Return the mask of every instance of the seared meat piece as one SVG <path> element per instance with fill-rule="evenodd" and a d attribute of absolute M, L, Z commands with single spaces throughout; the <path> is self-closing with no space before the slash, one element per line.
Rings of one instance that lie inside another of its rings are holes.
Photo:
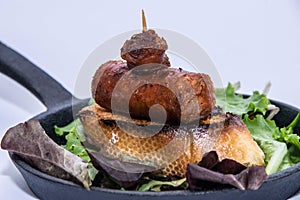
<path fill-rule="evenodd" d="M 144 64 L 154 63 L 163 64 L 169 66 L 170 66 L 169 58 L 168 57 L 165 53 L 166 49 L 167 51 L 168 46 L 164 38 L 160 38 L 155 32 L 155 31 L 150 29 L 144 32 L 137 34 L 133 35 L 130 39 L 131 40 L 126 40 L 122 48 L 121 49 L 121 57 L 126 60 L 129 67 L 130 68 Z"/>
<path fill-rule="evenodd" d="M 160 132 L 153 136 L 144 138 L 138 137 L 140 131 L 135 129 L 132 123 L 140 125 L 149 125 L 149 122 L 142 120 L 134 120 L 130 122 L 124 116 L 113 115 L 96 104 L 85 108 L 79 112 L 79 117 L 83 125 L 88 144 L 96 147 L 103 154 L 111 158 L 127 159 L 126 161 L 131 159 L 142 164 L 153 165 L 162 169 L 156 172 L 163 175 L 185 177 L 186 170 L 188 163 L 198 163 L 204 154 L 212 150 L 216 151 L 221 161 L 226 158 L 232 159 L 246 166 L 264 166 L 264 155 L 262 151 L 253 140 L 248 130 L 239 117 L 235 115 L 221 113 L 214 116 L 210 119 L 210 127 L 207 124 L 196 127 L 190 127 L 186 126 L 180 129 L 175 126 L 164 126 Z M 116 124 L 116 121 L 124 123 L 127 127 L 127 133 Z M 169 150 L 163 150 L 164 148 Z"/>
<path fill-rule="evenodd" d="M 115 106 L 113 111 L 121 114 L 128 113 L 128 105 L 130 114 L 133 118 L 144 119 L 149 119 L 149 109 L 154 105 L 159 104 L 165 109 L 167 116 L 167 123 L 172 124 L 187 123 L 195 121 L 201 118 L 206 118 L 210 113 L 215 105 L 215 92 L 212 81 L 209 76 L 205 74 L 189 72 L 179 69 L 170 68 L 160 65 L 152 66 L 148 67 L 147 65 L 129 70 L 126 62 L 118 61 L 109 61 L 99 67 L 94 76 L 92 83 L 92 96 L 99 105 L 111 111 L 112 109 L 112 94 Z M 155 110 L 153 117 L 159 117 L 164 112 L 161 107 Z M 128 95 L 130 98 L 127 102 Z"/>

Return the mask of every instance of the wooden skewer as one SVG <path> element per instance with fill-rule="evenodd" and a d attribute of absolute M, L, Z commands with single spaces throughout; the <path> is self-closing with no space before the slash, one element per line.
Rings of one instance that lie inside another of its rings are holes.
<path fill-rule="evenodd" d="M 147 25 L 145 16 L 144 11 L 142 8 L 142 22 L 143 32 L 146 32 L 147 30 Z"/>

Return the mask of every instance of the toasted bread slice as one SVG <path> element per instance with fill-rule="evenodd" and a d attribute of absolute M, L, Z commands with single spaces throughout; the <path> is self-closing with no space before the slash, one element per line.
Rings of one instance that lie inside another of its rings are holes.
<path fill-rule="evenodd" d="M 198 163 L 202 158 L 204 154 L 215 149 L 221 160 L 226 158 L 234 160 L 246 166 L 264 166 L 264 154 L 252 138 L 247 128 L 238 116 L 230 114 L 218 114 L 205 121 L 197 127 L 185 127 L 165 126 L 156 134 L 147 136 L 147 131 L 136 129 L 136 125 L 143 127 L 143 126 L 154 127 L 159 126 L 159 124 L 151 123 L 145 120 L 128 119 L 119 115 L 114 115 L 99 106 L 99 105 L 95 104 L 84 108 L 78 114 L 84 128 L 86 137 L 88 144 L 94 146 L 104 154 L 109 157 L 130 160 L 143 164 L 155 165 L 162 175 L 185 177 L 187 165 L 190 163 Z M 122 123 L 122 129 L 117 125 Z"/>

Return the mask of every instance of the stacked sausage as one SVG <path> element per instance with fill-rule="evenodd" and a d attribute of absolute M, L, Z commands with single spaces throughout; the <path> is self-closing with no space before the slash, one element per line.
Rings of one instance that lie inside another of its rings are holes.
<path fill-rule="evenodd" d="M 239 117 L 225 114 L 221 112 L 216 115 L 212 114 L 215 104 L 215 92 L 213 84 L 209 76 L 205 74 L 188 72 L 181 69 L 170 68 L 169 59 L 165 52 L 168 46 L 165 40 L 161 38 L 152 29 L 133 36 L 125 42 L 121 50 L 121 57 L 127 61 L 108 61 L 98 68 L 92 80 L 92 94 L 96 103 L 81 110 L 78 114 L 85 130 L 86 142 L 100 152 L 102 156 L 115 160 L 137 163 L 155 168 L 155 173 L 159 173 L 164 176 L 170 176 L 185 177 L 186 170 L 188 163 L 199 163 L 205 153 L 213 150 L 217 152 L 221 159 L 230 158 L 247 166 L 264 165 L 264 155 L 258 146 L 253 140 L 248 130 Z M 151 127 L 161 127 L 160 131 L 154 135 L 144 137 L 147 132 L 152 131 Z M 128 170 L 118 164 L 114 165 L 103 163 L 116 170 Z M 160 122 L 154 121 L 166 113 L 165 123 L 161 126 Z M 154 113 L 150 116 L 149 111 L 158 104 Z M 210 129 L 209 125 L 216 128 Z"/>
<path fill-rule="evenodd" d="M 166 41 L 158 36 L 152 29 L 148 31 L 134 35 L 131 39 L 126 41 L 121 49 L 121 56 L 127 61 L 110 61 L 100 66 L 96 72 L 92 82 L 92 93 L 96 103 L 110 111 L 112 110 L 112 98 L 116 100 L 116 105 L 120 105 L 113 110 L 121 114 L 126 112 L 129 106 L 130 115 L 134 118 L 139 119 L 149 119 L 149 109 L 154 105 L 159 104 L 164 108 L 167 114 L 167 124 L 187 123 L 208 117 L 215 104 L 215 93 L 212 81 L 209 76 L 205 74 L 188 72 L 180 69 L 169 68 L 170 64 L 168 56 L 165 53 L 168 47 Z M 116 85 L 126 73 L 126 82 L 116 90 Z M 125 94 L 131 95 L 129 103 L 122 98 Z M 148 80 L 142 85 L 139 83 L 144 80 Z M 137 87 L 135 91 L 131 91 L 133 87 Z M 161 113 L 161 110 L 156 111 Z"/>

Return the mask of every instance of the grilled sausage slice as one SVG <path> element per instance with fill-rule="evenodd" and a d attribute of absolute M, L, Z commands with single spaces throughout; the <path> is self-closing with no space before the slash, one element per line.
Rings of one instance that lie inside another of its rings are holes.
<path fill-rule="evenodd" d="M 208 75 L 199 73 L 188 72 L 180 69 L 170 68 L 160 65 L 151 66 L 145 65 L 140 67 L 136 67 L 130 70 L 126 62 L 118 61 L 109 61 L 99 67 L 93 78 L 92 85 L 92 95 L 97 104 L 112 112 L 112 101 L 117 106 L 113 108 L 113 111 L 121 114 L 128 113 L 128 109 L 131 117 L 139 119 L 150 119 L 149 114 L 149 109 L 156 104 L 162 105 L 153 111 L 154 120 L 165 112 L 166 114 L 166 123 L 171 124 L 188 123 L 202 119 L 207 117 L 215 106 L 215 92 L 212 81 Z"/>

